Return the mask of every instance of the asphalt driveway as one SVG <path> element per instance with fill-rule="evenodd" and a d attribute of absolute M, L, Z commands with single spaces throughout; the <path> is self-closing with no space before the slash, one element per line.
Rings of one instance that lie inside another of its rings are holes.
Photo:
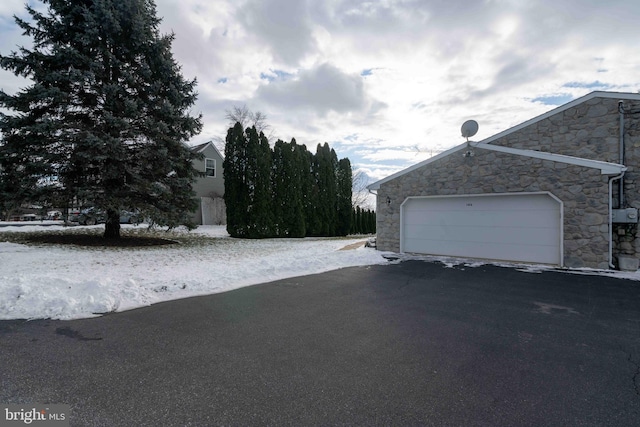
<path fill-rule="evenodd" d="M 186 299 L 92 319 L 73 321 L 0 321 L 0 403 L 60 403 L 72 405 L 71 425 L 103 426 L 238 425 L 362 425 L 566 426 L 591 425 L 622 426 L 637 425 L 640 418 L 640 283 L 595 276 L 548 272 L 537 274 L 493 266 L 447 268 L 437 263 L 414 261 L 397 264 L 353 268 L 270 283 L 216 295 Z"/>

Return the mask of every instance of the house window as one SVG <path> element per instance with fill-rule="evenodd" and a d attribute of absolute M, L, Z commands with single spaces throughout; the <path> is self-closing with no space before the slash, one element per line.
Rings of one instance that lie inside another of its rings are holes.
<path fill-rule="evenodd" d="M 215 159 L 211 159 L 207 158 L 205 160 L 205 176 L 208 177 L 215 177 L 215 163 L 216 163 Z"/>

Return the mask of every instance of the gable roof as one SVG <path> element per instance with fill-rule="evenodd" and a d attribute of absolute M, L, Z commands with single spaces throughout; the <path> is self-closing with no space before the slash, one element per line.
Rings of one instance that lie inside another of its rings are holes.
<path fill-rule="evenodd" d="M 224 159 L 224 157 L 220 152 L 212 141 L 209 141 L 202 144 L 197 145 L 189 147 L 189 149 L 193 152 L 198 153 L 202 153 L 207 147 L 211 146 L 216 152 L 220 157 Z"/>
<path fill-rule="evenodd" d="M 545 160 L 597 169 L 604 175 L 617 175 L 627 170 L 624 165 L 570 156 L 531 150 L 526 150 L 488 144 L 481 142 L 466 142 L 444 152 L 396 173 L 367 186 L 368 190 L 377 190 L 383 184 L 429 164 L 438 160 L 449 156 L 459 151 L 471 148 L 477 148 L 532 158 Z"/>
<path fill-rule="evenodd" d="M 490 143 L 505 136 L 529 126 L 564 111 L 590 100 L 596 98 L 616 99 L 634 101 L 640 101 L 640 94 L 636 93 L 615 92 L 595 91 L 576 99 L 568 103 L 555 108 L 541 115 L 535 117 L 520 124 L 480 141 L 484 143 Z"/>
<path fill-rule="evenodd" d="M 489 137 L 479 142 L 466 142 L 452 148 L 426 160 L 386 177 L 367 186 L 370 191 L 379 189 L 380 185 L 448 156 L 468 147 L 475 147 L 494 151 L 569 164 L 600 169 L 602 174 L 611 175 L 620 174 L 626 170 L 625 166 L 618 164 L 538 151 L 518 149 L 501 146 L 491 145 L 491 142 L 539 122 L 559 113 L 595 98 L 602 98 L 626 100 L 640 101 L 640 94 L 628 93 L 595 91 L 556 108 L 497 134 Z"/>
<path fill-rule="evenodd" d="M 480 142 L 469 144 L 473 147 L 499 152 L 551 161 L 573 165 L 581 166 L 591 168 L 600 169 L 602 175 L 614 175 L 619 174 L 627 170 L 626 166 L 618 164 L 564 155 L 532 150 L 517 149 L 513 148 L 488 144 Z"/>

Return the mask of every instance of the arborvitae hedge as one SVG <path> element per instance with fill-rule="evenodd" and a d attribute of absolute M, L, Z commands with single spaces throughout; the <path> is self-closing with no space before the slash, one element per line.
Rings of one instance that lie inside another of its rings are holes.
<path fill-rule="evenodd" d="M 359 206 L 351 211 L 352 222 L 350 232 L 352 234 L 375 234 L 376 230 L 376 216 L 375 211 L 369 210 L 363 210 Z"/>
<path fill-rule="evenodd" d="M 327 143 L 318 146 L 315 155 L 307 151 L 306 146 L 297 144 L 294 138 L 290 143 L 279 140 L 270 148 L 267 138 L 253 127 L 243 131 L 241 124 L 237 123 L 227 134 L 223 172 L 225 183 L 225 200 L 227 211 L 227 230 L 231 236 L 247 238 L 325 236 L 345 236 L 352 230 L 351 194 L 352 174 L 350 161 L 346 158 L 338 160 L 336 153 Z"/>
<path fill-rule="evenodd" d="M 296 143 L 295 139 L 288 143 L 278 140 L 273 148 L 271 181 L 272 189 L 273 223 L 273 235 L 279 237 L 304 237 L 306 233 L 305 217 L 303 209 L 301 174 L 302 176 L 301 159 L 302 153 Z"/>

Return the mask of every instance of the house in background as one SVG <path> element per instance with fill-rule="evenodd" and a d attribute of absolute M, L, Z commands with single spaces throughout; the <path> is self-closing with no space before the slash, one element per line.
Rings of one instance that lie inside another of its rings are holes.
<path fill-rule="evenodd" d="M 224 180 L 222 171 L 223 161 L 223 157 L 219 151 L 211 141 L 190 148 L 193 152 L 203 154 L 203 159 L 194 161 L 193 165 L 196 170 L 204 173 L 203 177 L 197 178 L 193 185 L 193 189 L 200 201 L 198 208 L 194 213 L 194 220 L 196 224 L 203 225 L 217 225 L 226 224 L 226 207 L 224 201 Z"/>
<path fill-rule="evenodd" d="M 372 184 L 368 188 L 377 193 L 377 248 L 388 251 L 549 264 L 570 267 L 637 269 L 640 246 L 637 223 L 640 198 L 640 94 L 601 92 L 594 92 L 479 142 L 465 143 Z"/>

